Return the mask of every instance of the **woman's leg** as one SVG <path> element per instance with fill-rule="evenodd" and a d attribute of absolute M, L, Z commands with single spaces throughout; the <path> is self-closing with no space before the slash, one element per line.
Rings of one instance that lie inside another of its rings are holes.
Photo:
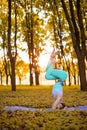
<path fill-rule="evenodd" d="M 55 54 L 55 49 L 54 49 L 50 57 L 48 64 L 46 68 L 46 72 L 45 77 L 47 80 L 55 80 L 57 78 L 55 76 L 51 75 L 51 73 L 54 67 L 55 61 L 56 63 Z"/>
<path fill-rule="evenodd" d="M 49 64 L 48 65 L 46 69 L 46 71 L 45 78 L 48 80 L 55 80 L 57 78 L 51 74 L 53 69 L 53 64 L 51 63 Z"/>
<path fill-rule="evenodd" d="M 58 79 L 62 81 L 66 80 L 67 76 L 67 73 L 63 70 L 55 69 L 49 68 L 46 72 L 45 78 L 49 80 L 54 80 Z"/>
<path fill-rule="evenodd" d="M 56 80 L 56 76 L 55 78 L 53 75 L 52 76 L 50 71 L 52 70 L 48 71 L 47 71 L 45 75 L 45 78 L 48 80 Z"/>
<path fill-rule="evenodd" d="M 54 80 L 58 79 L 62 81 L 66 80 L 67 76 L 67 74 L 64 70 L 56 69 L 53 68 L 54 62 L 53 64 L 51 59 L 50 62 L 47 67 L 46 70 L 45 78 L 49 80 Z"/>
<path fill-rule="evenodd" d="M 58 79 L 62 81 L 63 81 L 67 79 L 67 73 L 63 70 L 56 69 L 52 69 L 51 73 L 49 74 L 54 77 L 56 78 L 54 79 Z"/>

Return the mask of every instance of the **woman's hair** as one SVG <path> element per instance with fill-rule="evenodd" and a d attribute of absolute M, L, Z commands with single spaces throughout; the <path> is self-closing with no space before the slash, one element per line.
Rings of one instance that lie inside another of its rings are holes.
<path fill-rule="evenodd" d="M 63 103 L 60 104 L 62 105 L 60 109 L 63 109 L 65 106 L 65 104 Z"/>
<path fill-rule="evenodd" d="M 64 109 L 65 108 L 65 104 L 63 103 L 62 102 L 59 108 L 60 109 Z"/>

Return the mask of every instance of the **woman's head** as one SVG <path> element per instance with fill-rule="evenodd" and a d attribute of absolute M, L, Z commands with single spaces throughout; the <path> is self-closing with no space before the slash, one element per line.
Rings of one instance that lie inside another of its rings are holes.
<path fill-rule="evenodd" d="M 60 103 L 59 105 L 58 103 L 57 109 L 64 109 L 65 108 L 65 104 L 64 103 Z"/>

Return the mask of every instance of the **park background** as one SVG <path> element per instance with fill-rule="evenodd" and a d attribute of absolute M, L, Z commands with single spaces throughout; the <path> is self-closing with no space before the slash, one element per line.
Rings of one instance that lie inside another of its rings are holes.
<path fill-rule="evenodd" d="M 7 0 L 1 0 L 0 3 L 0 59 L 0 80 L 1 84 L 11 84 L 12 88 L 12 91 L 16 91 L 16 84 L 17 84 L 26 83 L 30 85 L 30 86 L 34 85 L 45 84 L 47 83 L 44 78 L 46 66 L 51 53 L 54 47 L 56 50 L 56 60 L 57 62 L 55 66 L 58 68 L 64 69 L 68 74 L 67 85 L 77 84 L 80 85 L 80 89 L 83 91 L 87 91 L 87 4 L 86 0 L 81 1 L 75 0 L 76 1 L 60 0 L 56 1 L 56 0 L 52 1 L 40 0 L 41 1 L 35 0 L 36 1 L 30 0 L 24 0 L 26 1 L 20 0 L 11 0 L 5 1 Z M 18 83 L 18 79 L 19 79 L 19 83 Z M 48 83 L 50 83 L 49 80 Z"/>
<path fill-rule="evenodd" d="M 72 111 L 62 110 L 46 111 L 46 108 L 51 108 L 53 102 L 53 98 L 51 93 L 53 85 L 55 81 L 47 81 L 45 78 L 45 73 L 47 64 L 50 56 L 54 48 L 56 49 L 56 61 L 55 67 L 58 68 L 63 69 L 68 72 L 68 77 L 64 85 L 64 92 L 63 101 L 67 107 L 87 106 L 87 1 L 85 0 L 0 0 L 0 130 L 62 130 L 87 130 L 87 111 L 76 110 Z M 42 111 L 38 110 L 33 112 L 29 111 L 18 111 L 2 110 L 6 106 L 24 106 L 34 108 L 42 108 Z"/>

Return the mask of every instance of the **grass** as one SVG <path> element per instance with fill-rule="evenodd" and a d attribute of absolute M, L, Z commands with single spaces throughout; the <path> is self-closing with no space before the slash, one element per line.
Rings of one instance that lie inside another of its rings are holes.
<path fill-rule="evenodd" d="M 43 111 L 37 110 L 35 112 L 27 111 L 14 111 L 16 112 L 8 111 L 4 111 L 2 110 L 4 106 L 8 105 L 9 106 L 13 106 L 17 105 L 22 106 L 33 107 L 42 108 L 51 107 L 51 106 L 53 102 L 53 98 L 51 94 L 52 88 L 52 86 L 33 86 L 31 87 L 27 85 L 19 85 L 17 86 L 17 90 L 16 92 L 12 92 L 10 86 L 0 86 L 0 130 L 51 130 L 49 129 L 54 130 L 87 130 L 87 111 L 82 111 L 78 110 L 72 111 L 61 110 L 45 111 L 45 109 L 41 110 Z M 70 86 L 65 86 L 64 88 L 64 92 L 63 101 L 68 107 L 82 105 L 87 105 L 87 92 L 81 92 L 79 86 L 74 86 L 68 87 Z"/>

